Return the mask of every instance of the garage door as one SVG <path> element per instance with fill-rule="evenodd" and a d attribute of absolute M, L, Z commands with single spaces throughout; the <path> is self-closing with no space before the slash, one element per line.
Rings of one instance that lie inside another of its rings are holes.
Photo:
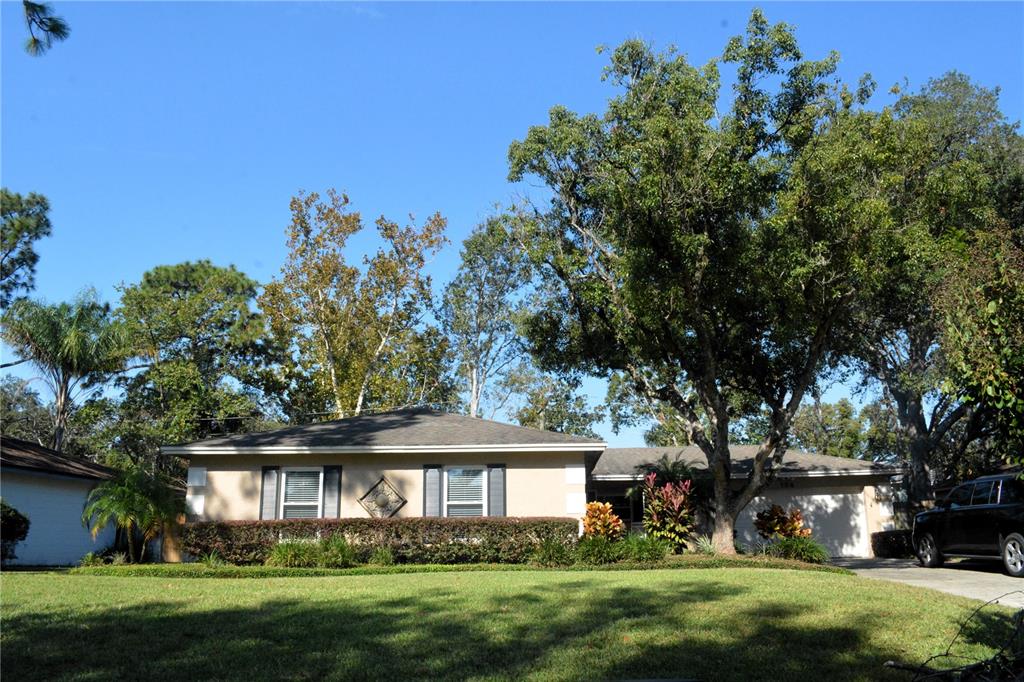
<path fill-rule="evenodd" d="M 846 488 L 841 492 L 832 492 L 820 490 L 795 491 L 791 490 L 773 490 L 754 500 L 741 514 L 737 522 L 737 532 L 740 543 L 751 545 L 763 540 L 757 533 L 753 524 L 756 513 L 772 504 L 777 504 L 785 508 L 796 507 L 802 511 L 806 527 L 811 527 L 814 538 L 823 544 L 833 556 L 870 557 L 870 545 L 862 489 L 853 492 Z"/>

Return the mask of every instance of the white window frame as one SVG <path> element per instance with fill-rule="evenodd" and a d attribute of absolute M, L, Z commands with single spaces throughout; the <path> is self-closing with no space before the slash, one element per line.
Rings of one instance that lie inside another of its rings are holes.
<path fill-rule="evenodd" d="M 317 491 L 317 513 L 315 518 L 323 518 L 323 482 L 324 476 L 323 467 L 302 467 L 294 466 L 292 467 L 281 467 L 281 474 L 278 517 L 280 519 L 285 519 L 284 511 L 286 505 L 285 501 L 286 479 L 289 472 L 305 472 L 314 471 L 319 473 L 319 479 Z M 289 503 L 288 506 L 308 506 L 309 503 Z"/>
<path fill-rule="evenodd" d="M 463 518 L 482 518 L 488 516 L 489 508 L 488 492 L 489 484 L 489 476 L 488 467 L 484 465 L 469 464 L 467 465 L 449 465 L 443 467 L 443 474 L 442 497 L 443 507 L 442 516 L 448 517 L 448 509 L 449 505 L 448 496 L 448 474 L 449 470 L 473 470 L 482 472 L 482 512 L 480 517 L 460 517 Z M 451 504 L 456 507 L 463 506 L 475 505 L 477 502 L 456 502 Z"/>

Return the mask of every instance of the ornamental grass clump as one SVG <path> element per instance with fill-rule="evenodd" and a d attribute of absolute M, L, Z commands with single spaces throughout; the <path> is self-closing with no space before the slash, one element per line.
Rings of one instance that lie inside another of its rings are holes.
<path fill-rule="evenodd" d="M 267 566 L 291 568 L 348 568 L 356 565 L 356 552 L 343 536 L 333 536 L 320 540 L 287 540 L 276 543 L 266 561 Z"/>
<path fill-rule="evenodd" d="M 586 504 L 586 511 L 583 521 L 583 535 L 588 538 L 599 537 L 615 540 L 619 539 L 624 535 L 625 527 L 621 518 L 612 511 L 612 504 L 605 502 L 591 502 Z"/>
<path fill-rule="evenodd" d="M 800 561 L 807 563 L 824 564 L 830 560 L 830 554 L 824 546 L 809 536 L 796 536 L 792 537 L 782 537 L 767 545 L 765 553 L 769 556 Z"/>
<path fill-rule="evenodd" d="M 644 504 L 644 528 L 649 536 L 666 541 L 677 554 L 684 551 L 693 532 L 695 523 L 691 496 L 692 480 L 686 480 L 679 483 L 669 482 L 662 485 L 657 485 L 657 474 L 652 472 L 645 477 L 642 488 Z"/>
<path fill-rule="evenodd" d="M 802 513 L 798 508 L 792 508 L 787 511 L 780 506 L 774 504 L 769 507 L 757 513 L 754 524 L 759 534 L 766 539 L 779 538 L 805 538 L 811 536 L 811 528 L 805 528 Z"/>

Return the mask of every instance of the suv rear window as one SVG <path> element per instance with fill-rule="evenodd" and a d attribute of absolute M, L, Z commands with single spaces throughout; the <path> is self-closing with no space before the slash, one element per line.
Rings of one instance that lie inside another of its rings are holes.
<path fill-rule="evenodd" d="M 1002 482 L 1002 492 L 999 500 L 1001 504 L 1011 504 L 1024 502 L 1024 491 L 1022 487 L 1021 481 L 1014 479 L 1004 479 Z"/>

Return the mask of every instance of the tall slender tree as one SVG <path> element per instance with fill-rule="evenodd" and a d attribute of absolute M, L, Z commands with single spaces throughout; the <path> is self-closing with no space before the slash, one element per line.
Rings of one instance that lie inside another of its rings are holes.
<path fill-rule="evenodd" d="M 514 215 L 504 214 L 492 217 L 476 228 L 463 244 L 459 269 L 445 289 L 440 310 L 440 319 L 458 358 L 458 367 L 470 417 L 480 417 L 485 409 L 491 417 L 506 404 L 510 392 L 503 388 L 502 378 L 522 361 L 525 353 L 516 325 L 526 308 L 526 289 L 532 273 L 525 253 L 513 237 Z"/>
<path fill-rule="evenodd" d="M 357 267 L 346 260 L 347 240 L 364 228 L 360 214 L 348 210 L 348 198 L 331 190 L 323 201 L 318 193 L 301 193 L 291 200 L 292 221 L 288 229 L 288 256 L 280 277 L 268 284 L 259 300 L 277 339 L 284 339 L 291 355 L 290 377 L 297 382 L 309 371 L 317 393 L 329 402 L 334 417 L 357 415 L 366 407 L 396 407 L 407 393 L 408 378 L 401 376 L 402 365 L 397 360 L 414 344 L 434 336 L 423 336 L 424 316 L 431 305 L 431 279 L 424 271 L 427 260 L 443 246 L 446 221 L 437 213 L 420 226 L 401 226 L 382 217 L 375 222 L 382 246 Z"/>

